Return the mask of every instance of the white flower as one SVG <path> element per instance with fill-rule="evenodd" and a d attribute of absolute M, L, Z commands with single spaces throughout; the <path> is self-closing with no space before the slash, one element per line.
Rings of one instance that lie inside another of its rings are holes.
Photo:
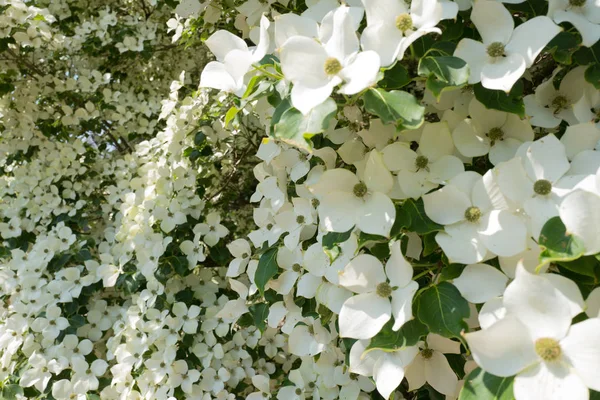
<path fill-rule="evenodd" d="M 583 46 L 590 47 L 596 43 L 600 38 L 600 6 L 596 0 L 549 0 L 549 5 L 548 14 L 556 23 L 569 22 L 578 30 L 582 37 L 582 42 Z"/>
<path fill-rule="evenodd" d="M 194 227 L 194 233 L 196 234 L 203 235 L 203 239 L 205 243 L 209 246 L 214 246 L 218 243 L 220 239 L 226 236 L 230 232 L 227 228 L 221 224 L 221 219 L 220 215 L 216 212 L 210 212 L 206 217 L 206 223 L 202 223 L 198 224 Z"/>
<path fill-rule="evenodd" d="M 334 87 L 345 81 L 339 92 L 348 95 L 357 93 L 375 83 L 380 64 L 377 53 L 370 51 L 359 53 L 359 45 L 349 8 L 342 6 L 335 11 L 330 27 L 332 34 L 330 38 L 322 44 L 310 38 L 303 36 L 295 36 L 287 40 L 281 50 L 281 67 L 286 78 L 293 83 L 291 98 L 293 106 L 304 114 L 309 113 L 311 109 L 324 102 L 331 94 Z"/>
<path fill-rule="evenodd" d="M 586 67 L 582 66 L 573 69 L 566 74 L 561 81 L 557 90 L 554 86 L 554 76 L 560 71 L 557 71 L 546 81 L 542 83 L 536 88 L 535 93 L 524 97 L 526 112 L 530 117 L 530 122 L 533 126 L 537 126 L 545 128 L 555 128 L 564 120 L 571 124 L 577 123 L 577 119 L 574 113 L 575 109 L 574 105 L 578 103 L 583 97 L 586 90 L 590 85 L 585 81 L 584 72 Z M 579 109 L 579 115 L 584 114 L 583 110 Z M 590 112 L 589 108 L 585 114 Z"/>
<path fill-rule="evenodd" d="M 261 24 L 260 41 L 257 47 L 250 50 L 244 40 L 224 30 L 220 30 L 211 35 L 205 42 L 211 51 L 216 57 L 218 61 L 213 61 L 207 64 L 203 70 L 201 75 L 200 86 L 213 88 L 234 93 L 240 97 L 245 91 L 246 87 L 244 80 L 245 76 L 252 64 L 260 61 L 266 54 L 270 45 L 270 39 L 267 31 L 269 27 L 270 23 L 264 15 L 261 19 Z"/>
<path fill-rule="evenodd" d="M 248 264 L 251 255 L 251 251 L 250 244 L 244 239 L 237 239 L 227 244 L 227 248 L 234 257 L 234 259 L 230 263 L 226 275 L 228 277 L 236 277 L 245 271 L 246 267 Z"/>
<path fill-rule="evenodd" d="M 522 120 L 515 114 L 488 109 L 474 98 L 469 105 L 469 113 L 471 118 L 463 120 L 454 130 L 452 134 L 454 143 L 461 154 L 467 157 L 473 157 L 482 156 L 489 153 L 490 162 L 495 165 L 501 162 L 510 160 L 515 154 L 519 146 L 524 142 L 534 140 L 533 130 L 527 121 Z"/>
<path fill-rule="evenodd" d="M 188 308 L 185 304 L 186 303 L 178 302 L 173 305 L 173 314 L 183 320 L 183 332 L 190 334 L 195 334 L 197 330 L 198 324 L 198 319 L 201 309 L 197 305 L 192 305 Z"/>
<path fill-rule="evenodd" d="M 381 66 L 386 67 L 403 58 L 405 52 L 413 42 L 422 36 L 429 33 L 441 33 L 440 29 L 435 26 L 443 19 L 450 19 L 455 18 L 458 11 L 457 5 L 449 1 L 427 0 L 415 0 L 410 3 L 410 13 L 404 1 L 400 0 L 362 0 L 366 12 L 368 24 L 361 36 L 361 43 L 364 50 L 372 50 L 377 52 L 381 59 Z"/>
<path fill-rule="evenodd" d="M 597 334 L 600 327 L 600 319 L 592 318 L 571 326 L 573 315 L 569 299 L 544 278 L 531 274 L 521 267 L 517 271 L 517 277 L 507 288 L 504 294 L 503 302 L 508 315 L 485 330 L 464 334 L 476 362 L 486 371 L 497 376 L 506 377 L 516 375 L 514 382 L 514 394 L 517 399 L 587 399 L 589 395 L 588 389 L 600 390 L 600 339 Z"/>
<path fill-rule="evenodd" d="M 412 198 L 417 199 L 428 192 L 451 179 L 464 171 L 464 166 L 461 160 L 454 156 L 454 144 L 447 122 L 425 124 L 419 143 L 419 147 L 416 152 L 410 149 L 408 143 L 394 142 L 383 149 L 382 154 L 385 165 L 392 171 L 397 171 L 397 179 L 400 190 L 399 198 Z"/>
<path fill-rule="evenodd" d="M 466 38 L 460 41 L 453 55 L 461 58 L 467 62 L 470 68 L 469 83 L 473 84 L 481 81 L 483 87 L 509 92 L 514 84 L 533 63 L 536 57 L 551 39 L 560 32 L 560 28 L 552 22 L 550 18 L 543 16 L 533 18 L 514 28 L 514 20 L 509 11 L 499 2 L 484 0 L 479 0 L 473 4 L 471 18 L 482 38 L 483 43 Z"/>
<path fill-rule="evenodd" d="M 436 240 L 451 261 L 467 264 L 471 264 L 480 262 L 488 257 L 488 251 L 500 256 L 512 256 L 525 250 L 526 246 L 527 231 L 524 221 L 509 210 L 489 172 L 483 177 L 473 171 L 468 171 L 454 177 L 448 185 L 432 193 L 423 196 L 425 212 L 433 221 L 445 226 L 445 231 L 436 234 Z"/>
<path fill-rule="evenodd" d="M 394 205 L 386 193 L 390 191 L 393 185 L 393 180 L 392 176 L 383 163 L 381 155 L 374 149 L 367 158 L 364 176 L 364 182 L 360 182 L 356 175 L 345 169 L 335 169 L 324 171 L 317 185 L 312 187 L 313 192 L 321 200 L 318 210 L 321 225 L 326 231 L 346 232 L 356 225 L 360 230 L 366 233 L 388 236 L 394 221 L 396 212 Z"/>
<path fill-rule="evenodd" d="M 438 335 L 430 333 L 427 337 L 426 342 L 418 345 L 420 350 L 415 358 L 412 362 L 406 369 L 405 374 L 409 384 L 409 390 L 412 391 L 421 387 L 427 382 L 437 391 L 446 395 L 454 395 L 458 384 L 458 378 L 452 369 L 443 353 L 450 354 L 460 354 L 460 343 L 451 340 Z"/>
<path fill-rule="evenodd" d="M 339 314 L 339 324 L 340 336 L 361 339 L 368 339 L 376 335 L 390 319 L 393 315 L 394 319 L 393 331 L 399 330 L 403 324 L 412 318 L 412 299 L 418 287 L 417 283 L 411 280 L 413 272 L 412 267 L 405 259 L 400 248 L 400 242 L 395 242 L 391 247 L 391 255 L 385 266 L 385 273 L 382 263 L 374 256 L 365 254 L 357 256 L 344 268 L 339 277 L 340 285 L 358 294 L 345 301 Z"/>

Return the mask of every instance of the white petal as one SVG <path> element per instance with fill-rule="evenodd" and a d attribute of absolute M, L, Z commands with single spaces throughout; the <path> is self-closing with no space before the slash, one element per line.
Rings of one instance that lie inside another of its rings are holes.
<path fill-rule="evenodd" d="M 409 384 L 409 391 L 412 391 L 421 387 L 426 383 L 425 370 L 425 361 L 422 356 L 418 355 L 410 365 L 406 368 L 405 372 L 405 376 Z"/>
<path fill-rule="evenodd" d="M 458 222 L 464 220 L 465 216 L 465 212 L 471 205 L 469 198 L 466 194 L 453 185 L 448 185 L 432 193 L 423 196 L 424 208 L 427 216 L 435 222 L 441 224 L 446 225 Z"/>
<path fill-rule="evenodd" d="M 314 40 L 306 37 L 296 36 L 289 39 L 284 45 L 281 51 L 281 64 L 282 70 L 286 78 L 294 83 L 301 82 L 304 87 L 311 88 L 319 88 L 324 86 L 329 80 L 324 68 L 325 62 L 328 57 L 327 53 L 323 47 Z"/>
<path fill-rule="evenodd" d="M 508 316 L 493 325 L 483 330 L 465 334 L 464 336 L 472 353 L 474 359 L 482 369 L 492 374 L 502 377 L 508 377 L 516 374 L 537 361 L 538 357 L 534 348 L 534 342 L 527 329 L 516 317 Z"/>
<path fill-rule="evenodd" d="M 314 298 L 319 287 L 322 281 L 322 278 L 311 274 L 305 274 L 298 280 L 296 295 L 307 298 Z"/>
<path fill-rule="evenodd" d="M 454 148 L 453 140 L 447 122 L 440 122 L 438 123 L 430 123 L 425 125 L 419 143 L 419 153 L 427 157 L 432 162 L 437 160 L 444 156 L 453 154 Z"/>
<path fill-rule="evenodd" d="M 481 83 L 486 88 L 496 90 L 501 90 L 505 92 L 509 92 L 518 79 L 522 76 L 526 69 L 526 63 L 524 57 L 517 53 L 511 53 L 504 57 L 496 58 L 493 63 L 489 63 L 484 65 L 481 72 Z"/>
<path fill-rule="evenodd" d="M 517 52 L 525 59 L 527 68 L 531 66 L 536 58 L 542 50 L 561 30 L 551 19 L 545 16 L 538 16 L 527 21 L 516 27 L 509 42 L 506 47 L 506 51 L 510 53 Z M 539 35 L 539 32 L 544 32 L 544 35 Z"/>
<path fill-rule="evenodd" d="M 545 179 L 553 183 L 563 176 L 569 168 L 569 164 L 564 146 L 554 135 L 550 134 L 532 143 L 525 152 L 524 163 L 525 169 L 532 180 Z M 516 153 L 520 156 L 521 149 Z"/>
<path fill-rule="evenodd" d="M 478 318 L 479 324 L 482 329 L 486 329 L 490 327 L 499 321 L 506 317 L 506 309 L 503 304 L 503 299 L 500 297 L 496 297 L 486 302 L 482 307 L 479 312 Z"/>
<path fill-rule="evenodd" d="M 585 150 L 593 150 L 596 146 L 597 143 L 600 138 L 600 129 L 593 123 L 585 123 L 567 127 L 566 131 L 560 140 L 563 144 L 565 148 L 566 154 L 569 160 L 572 160 L 576 155 Z"/>
<path fill-rule="evenodd" d="M 585 191 L 575 191 L 564 199 L 561 204 L 559 210 L 559 214 L 569 233 L 573 234 L 582 240 L 587 254 L 594 254 L 600 251 L 600 224 L 597 222 L 600 221 L 600 197 L 596 194 Z"/>
<path fill-rule="evenodd" d="M 345 84 L 337 92 L 348 95 L 353 95 L 375 84 L 377 80 L 377 76 L 380 68 L 380 57 L 375 51 L 366 51 L 358 54 L 354 60 L 340 72 L 340 76 L 345 80 Z"/>
<path fill-rule="evenodd" d="M 576 373 L 583 381 L 587 387 L 596 391 L 600 391 L 600 337 L 597 332 L 600 332 L 600 319 L 596 318 L 592 318 L 576 324 L 572 326 L 566 338 L 561 341 L 560 344 L 563 353 L 573 367 Z"/>
<path fill-rule="evenodd" d="M 522 400 L 536 400 L 540 399 L 549 400 L 561 400 L 565 399 L 574 400 L 589 400 L 589 392 L 583 381 L 574 371 L 569 369 L 567 365 L 556 362 L 554 363 L 547 363 L 541 362 L 525 371 L 517 375 L 514 381 L 514 397 Z"/>
<path fill-rule="evenodd" d="M 373 25 L 369 24 L 368 28 L 365 28 L 361 36 L 361 44 L 364 51 L 373 51 L 379 54 L 381 66 L 386 67 L 390 66 L 396 59 L 402 38 L 402 33 L 392 24 L 377 24 Z"/>
<path fill-rule="evenodd" d="M 492 252 L 500 256 L 511 256 L 526 250 L 527 229 L 522 219 L 508 211 L 504 210 L 493 210 L 482 217 L 480 224 L 479 232 L 481 239 L 486 247 Z"/>
<path fill-rule="evenodd" d="M 569 302 L 570 314 L 573 317 L 583 312 L 585 305 L 583 297 L 576 283 L 565 277 L 554 273 L 549 273 L 543 275 L 558 291 L 565 296 L 565 300 Z"/>
<path fill-rule="evenodd" d="M 395 142 L 383 148 L 382 154 L 385 165 L 391 171 L 396 171 L 406 169 L 413 171 L 415 170 L 415 163 L 417 156 L 416 152 L 410 149 L 408 143 L 399 142 Z"/>
<path fill-rule="evenodd" d="M 475 157 L 487 154 L 490 149 L 490 142 L 488 138 L 478 135 L 475 129 L 475 125 L 471 119 L 465 119 L 454 130 L 452 135 L 457 148 L 461 154 L 467 157 Z"/>
<path fill-rule="evenodd" d="M 487 61 L 488 56 L 487 55 L 485 46 L 481 43 L 468 38 L 464 38 L 458 44 L 454 53 L 454 56 L 461 58 L 469 65 L 470 73 L 468 83 L 472 84 L 480 82 L 481 78 L 481 72 Z"/>
<path fill-rule="evenodd" d="M 526 325 L 533 339 L 544 338 L 552 338 L 559 340 L 565 336 L 571 324 L 571 311 L 569 303 L 561 293 L 547 280 L 542 276 L 535 275 L 527 271 L 520 265 L 516 272 L 516 279 L 510 283 L 504 293 L 504 304 L 509 314 L 516 316 L 522 323 Z"/>
<path fill-rule="evenodd" d="M 586 307 L 587 307 L 585 311 L 589 318 L 595 318 L 600 317 L 600 286 L 591 291 L 586 300 Z"/>
<path fill-rule="evenodd" d="M 595 24 L 589 21 L 584 17 L 574 12 L 560 11 L 556 11 L 554 15 L 554 19 L 557 23 L 568 22 L 572 24 L 579 31 L 582 36 L 582 44 L 587 47 L 590 47 L 600 39 L 600 31 L 598 28 L 598 24 Z"/>
<path fill-rule="evenodd" d="M 343 63 L 347 57 L 359 50 L 359 43 L 350 13 L 350 7 L 338 7 L 333 14 L 333 19 L 332 34 L 325 44 L 325 48 L 329 56 L 337 59 Z"/>
<path fill-rule="evenodd" d="M 396 212 L 394 205 L 388 196 L 379 192 L 376 192 L 366 196 L 365 201 L 357 211 L 359 213 L 356 225 L 362 232 L 388 237 L 391 229 L 395 220 Z"/>
<path fill-rule="evenodd" d="M 488 45 L 495 42 L 499 42 L 505 44 L 509 42 L 514 28 L 514 21 L 509 11 L 499 2 L 483 0 L 479 0 L 474 3 L 471 15 L 471 18 L 483 40 L 484 44 Z"/>
<path fill-rule="evenodd" d="M 370 341 L 368 340 L 357 340 L 351 347 L 349 356 L 350 372 L 365 376 L 373 376 L 373 368 L 376 362 L 382 354 L 383 352 L 376 350 L 370 351 L 364 355 L 364 353 Z"/>
<path fill-rule="evenodd" d="M 344 287 L 357 293 L 361 293 L 374 292 L 378 284 L 386 281 L 386 277 L 382 263 L 374 256 L 367 254 L 361 254 L 350 261 L 339 275 L 339 284 Z"/>
<path fill-rule="evenodd" d="M 317 342 L 314 337 L 310 334 L 308 326 L 304 325 L 297 325 L 291 333 L 288 340 L 289 350 L 291 353 L 300 357 L 309 356 L 313 356 L 320 353 L 324 349 L 325 345 Z"/>
<path fill-rule="evenodd" d="M 471 264 L 466 267 L 458 278 L 454 279 L 453 283 L 461 293 L 462 296 L 471 303 L 483 303 L 494 297 L 499 296 L 504 292 L 508 279 L 504 274 L 497 269 L 487 264 Z"/>
<path fill-rule="evenodd" d="M 357 212 L 363 207 L 363 202 L 351 193 L 345 192 L 333 192 L 322 199 L 318 209 L 321 225 L 328 231 L 341 232 L 345 232 L 349 230 L 355 225 Z"/>
<path fill-rule="evenodd" d="M 392 286 L 404 287 L 410 283 L 413 275 L 413 269 L 410 263 L 407 262 L 401 250 L 401 242 L 396 240 L 390 247 L 391 253 L 390 257 L 386 263 L 385 270 L 386 274 L 389 279 Z"/>
<path fill-rule="evenodd" d="M 327 100 L 331 94 L 335 85 L 335 81 L 333 79 L 331 82 L 327 83 L 320 87 L 313 88 L 309 88 L 303 85 L 303 83 L 298 83 L 293 86 L 291 93 L 291 98 L 293 106 L 305 115 L 306 115 L 315 107 L 321 104 Z"/>
<path fill-rule="evenodd" d="M 374 293 L 364 293 L 349 298 L 343 305 L 339 315 L 339 331 L 340 337 L 346 337 L 360 339 L 369 339 L 376 335 L 383 327 L 391 317 L 391 305 L 388 299 L 380 297 Z"/>
<path fill-rule="evenodd" d="M 390 191 L 393 185 L 393 176 L 384 164 L 381 153 L 376 150 L 372 150 L 368 155 L 364 175 L 364 180 L 369 190 L 377 192 L 386 193 Z"/>
<path fill-rule="evenodd" d="M 480 262 L 486 257 L 487 249 L 480 238 L 477 232 L 477 226 L 468 222 L 464 222 L 453 225 L 446 226 L 446 232 L 441 232 L 436 235 L 436 241 L 440 246 L 451 262 L 466 264 L 471 264 Z"/>
<path fill-rule="evenodd" d="M 533 188 L 533 183 L 528 177 L 520 157 L 515 157 L 509 161 L 498 164 L 494 170 L 496 180 L 503 194 L 511 200 L 518 204 L 522 204 L 534 195 Z"/>
<path fill-rule="evenodd" d="M 437 334 L 433 333 L 429 333 L 426 339 L 427 343 L 431 349 L 442 353 L 449 354 L 461 354 L 460 348 L 461 346 L 460 342 L 454 341 Z"/>
<path fill-rule="evenodd" d="M 392 292 L 392 299 L 391 303 L 392 309 L 392 314 L 394 318 L 394 324 L 392 328 L 395 331 L 399 330 L 406 322 L 412 319 L 412 301 L 415 294 L 419 287 L 418 283 L 413 281 L 406 286 L 398 289 Z"/>
<path fill-rule="evenodd" d="M 276 45 L 277 47 L 281 47 L 288 39 L 294 36 L 303 36 L 315 38 L 318 36 L 318 24 L 314 20 L 291 13 L 279 15 L 279 16 L 275 18 L 275 27 L 274 34 Z"/>
<path fill-rule="evenodd" d="M 561 123 L 561 119 L 556 117 L 550 109 L 542 106 L 536 100 L 535 95 L 528 95 L 524 97 L 524 102 L 527 115 L 531 117 L 529 120 L 532 125 L 541 127 L 546 128 L 553 128 L 557 127 Z"/>
<path fill-rule="evenodd" d="M 232 51 L 237 49 L 243 51 L 248 52 L 248 47 L 243 39 L 225 30 L 219 30 L 210 36 L 205 42 L 218 61 L 224 61 L 226 56 Z"/>
<path fill-rule="evenodd" d="M 440 183 L 440 184 L 445 183 L 461 173 L 464 172 L 464 164 L 459 158 L 452 155 L 442 156 L 442 157 L 429 165 L 429 178 L 428 178 L 431 182 Z"/>
<path fill-rule="evenodd" d="M 441 353 L 437 351 L 434 351 L 431 358 L 425 361 L 425 375 L 428 383 L 438 392 L 451 396 L 455 394 L 458 383 L 458 378 L 450 366 L 445 356 Z"/>
<path fill-rule="evenodd" d="M 415 348 L 414 347 L 390 353 L 384 353 L 375 364 L 373 371 L 373 379 L 375 380 L 378 392 L 382 395 L 384 399 L 388 399 L 393 391 L 398 387 L 404 378 L 404 369 L 412 360 L 416 354 Z"/>

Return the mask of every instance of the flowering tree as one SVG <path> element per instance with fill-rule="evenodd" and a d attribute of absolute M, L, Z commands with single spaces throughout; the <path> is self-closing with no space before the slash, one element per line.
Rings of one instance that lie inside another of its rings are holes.
<path fill-rule="evenodd" d="M 600 397 L 600 5 L 599 0 L 346 0 L 93 0 L 0 0 L 0 399 L 280 399 L 338 399 L 583 400 Z"/>

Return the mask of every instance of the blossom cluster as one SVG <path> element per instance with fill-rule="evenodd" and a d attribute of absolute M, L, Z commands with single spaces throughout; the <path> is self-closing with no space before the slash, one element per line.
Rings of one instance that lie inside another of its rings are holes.
<path fill-rule="evenodd" d="M 172 1 L 105 2 L 0 0 L 0 335 L 0 398 L 13 399 L 345 399 L 587 399 L 600 393 L 600 234 L 600 5 L 597 0 L 545 1 L 442 0 Z"/>

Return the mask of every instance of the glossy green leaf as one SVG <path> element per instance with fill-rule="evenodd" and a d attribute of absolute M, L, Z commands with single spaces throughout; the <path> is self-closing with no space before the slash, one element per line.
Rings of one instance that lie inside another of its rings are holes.
<path fill-rule="evenodd" d="M 1 388 L 0 400 L 16 400 L 17 398 L 21 398 L 24 394 L 23 388 L 16 384 L 8 384 L 4 386 Z"/>
<path fill-rule="evenodd" d="M 516 114 L 523 118 L 525 117 L 525 108 L 522 96 L 523 90 L 523 82 L 519 80 L 508 94 L 502 91 L 489 89 L 485 88 L 479 83 L 474 86 L 475 97 L 485 106 L 489 109 L 494 109 Z"/>
<path fill-rule="evenodd" d="M 444 282 L 430 287 L 418 294 L 414 301 L 416 308 L 416 314 L 420 321 L 426 325 L 432 333 L 436 333 L 449 338 L 456 337 L 460 338 L 461 332 L 467 328 L 464 319 L 468 318 L 470 314 L 469 304 L 461 295 L 457 288 L 453 285 L 447 282 Z"/>
<path fill-rule="evenodd" d="M 384 124 L 394 123 L 403 128 L 410 129 L 416 129 L 423 123 L 424 117 L 424 107 L 420 105 L 414 96 L 404 91 L 387 91 L 380 89 L 369 89 L 363 97 L 365 108 L 369 113 L 379 116 Z"/>
<path fill-rule="evenodd" d="M 261 255 L 257 268 L 255 275 L 255 283 L 260 293 L 264 296 L 264 291 L 265 287 L 269 280 L 273 278 L 277 274 L 278 270 L 278 266 L 276 258 L 277 256 L 278 248 L 275 247 L 268 250 Z"/>
<path fill-rule="evenodd" d="M 432 221 L 425 213 L 423 199 L 414 200 L 410 199 L 403 204 L 402 208 L 409 217 L 410 219 L 410 223 L 407 227 L 408 230 L 422 235 L 442 230 L 443 226 Z"/>
<path fill-rule="evenodd" d="M 596 89 L 600 90 L 600 64 L 591 64 L 586 70 L 584 74 L 584 76 L 587 82 L 591 83 Z"/>
<path fill-rule="evenodd" d="M 393 319 L 388 322 L 376 336 L 372 338 L 369 345 L 367 346 L 366 351 L 374 350 L 393 351 L 397 350 L 403 347 L 416 345 L 419 340 L 428 333 L 427 327 L 418 320 L 417 319 L 413 319 L 407 322 L 397 331 L 392 331 Z"/>
<path fill-rule="evenodd" d="M 542 250 L 540 257 L 540 266 L 553 262 L 563 261 L 572 261 L 580 257 L 584 254 L 585 250 L 584 246 L 581 240 L 572 235 L 567 233 L 565 226 L 559 217 L 553 217 L 545 223 L 541 231 L 539 239 L 539 244 Z"/>
<path fill-rule="evenodd" d="M 411 77 L 409 73 L 405 67 L 401 63 L 397 62 L 393 67 L 385 71 L 384 72 L 384 77 L 381 81 L 377 82 L 380 87 L 388 90 L 397 89 L 401 88 L 411 82 Z"/>
<path fill-rule="evenodd" d="M 443 91 L 457 88 L 467 84 L 469 75 L 469 68 L 466 62 L 458 57 L 448 56 L 441 56 L 437 57 L 427 56 L 420 60 L 418 70 L 419 75 L 423 76 L 427 76 L 426 86 L 437 98 L 441 95 Z"/>
<path fill-rule="evenodd" d="M 337 106 L 334 100 L 329 97 L 325 102 L 314 108 L 305 116 L 299 110 L 292 108 L 285 111 L 274 128 L 274 137 L 290 144 L 309 151 L 312 149 L 312 145 L 308 141 L 311 137 L 324 131 L 328 128 L 329 122 L 335 115 L 337 110 Z"/>
<path fill-rule="evenodd" d="M 266 320 L 268 316 L 269 312 L 269 308 L 268 304 L 264 303 L 258 303 L 250 306 L 249 309 L 253 319 L 255 325 L 260 331 L 262 334 L 266 328 Z"/>
<path fill-rule="evenodd" d="M 477 368 L 466 375 L 464 385 L 459 395 L 459 400 L 514 400 L 513 387 L 514 377 L 500 377 L 484 372 L 481 368 Z"/>

